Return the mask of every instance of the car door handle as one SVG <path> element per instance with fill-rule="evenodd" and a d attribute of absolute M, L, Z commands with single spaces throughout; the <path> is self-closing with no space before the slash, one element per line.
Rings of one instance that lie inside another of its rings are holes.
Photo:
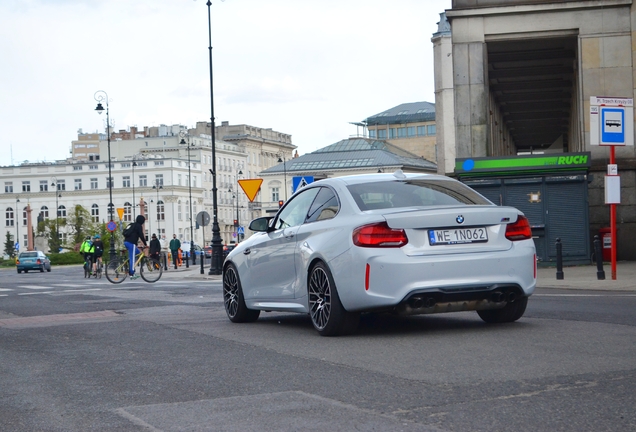
<path fill-rule="evenodd" d="M 251 252 L 252 251 L 248 248 L 246 249 L 245 249 L 243 253 L 246 255 L 250 254 Z"/>
<path fill-rule="evenodd" d="M 285 238 L 288 239 L 292 239 L 294 238 L 294 234 L 289 234 L 291 235 L 286 235 Z"/>

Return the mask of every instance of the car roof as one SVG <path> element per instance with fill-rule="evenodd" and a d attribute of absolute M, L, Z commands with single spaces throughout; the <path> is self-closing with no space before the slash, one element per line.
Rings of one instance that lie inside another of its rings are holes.
<path fill-rule="evenodd" d="M 380 181 L 388 181 L 412 179 L 421 179 L 442 180 L 455 181 L 449 177 L 441 175 L 420 173 L 405 173 L 400 170 L 398 170 L 392 173 L 376 173 L 352 175 L 323 179 L 311 184 L 311 185 L 330 184 L 342 183 L 346 186 L 348 185 Z"/>

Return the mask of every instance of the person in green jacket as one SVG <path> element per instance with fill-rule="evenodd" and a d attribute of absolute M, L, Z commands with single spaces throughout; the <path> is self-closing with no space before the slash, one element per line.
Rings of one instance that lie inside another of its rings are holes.
<path fill-rule="evenodd" d="M 86 237 L 83 243 L 81 244 L 79 252 L 83 254 L 85 261 L 85 265 L 88 265 L 89 273 L 92 268 L 92 256 L 94 252 L 94 247 L 90 237 Z"/>
<path fill-rule="evenodd" d="M 179 239 L 177 238 L 176 234 L 173 234 L 173 238 L 170 242 L 169 244 L 169 248 L 171 252 L 174 266 L 175 269 L 177 269 L 177 265 L 179 249 L 181 248 L 181 243 Z"/>

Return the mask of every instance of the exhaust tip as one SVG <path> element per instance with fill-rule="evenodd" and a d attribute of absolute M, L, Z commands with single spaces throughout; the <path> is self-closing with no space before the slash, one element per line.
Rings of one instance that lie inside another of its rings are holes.
<path fill-rule="evenodd" d="M 513 302 L 517 299 L 517 295 L 513 292 L 509 292 L 507 295 L 507 301 L 509 302 Z"/>
<path fill-rule="evenodd" d="M 423 305 L 427 308 L 431 308 L 435 306 L 436 305 L 436 301 L 434 298 L 431 297 L 427 298 Z"/>
<path fill-rule="evenodd" d="M 421 308 L 424 304 L 424 300 L 420 297 L 413 297 L 409 302 L 410 306 L 415 309 L 417 309 Z"/>
<path fill-rule="evenodd" d="M 504 294 L 500 292 L 495 292 L 491 294 L 491 301 L 497 303 L 504 301 Z"/>

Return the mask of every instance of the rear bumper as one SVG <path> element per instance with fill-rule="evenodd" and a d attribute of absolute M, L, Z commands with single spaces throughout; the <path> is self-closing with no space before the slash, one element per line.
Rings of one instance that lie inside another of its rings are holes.
<path fill-rule="evenodd" d="M 504 307 L 505 301 L 494 298 L 508 293 L 520 297 L 532 295 L 536 285 L 535 252 L 533 240 L 514 242 L 512 249 L 504 251 L 433 256 L 406 256 L 400 249 L 385 250 L 379 255 L 375 249 L 353 247 L 330 263 L 340 298 L 345 308 L 352 311 L 365 311 L 397 308 L 409 314 L 415 298 L 433 299 L 436 305 L 464 302 L 480 302 L 485 304 L 464 310 Z"/>

